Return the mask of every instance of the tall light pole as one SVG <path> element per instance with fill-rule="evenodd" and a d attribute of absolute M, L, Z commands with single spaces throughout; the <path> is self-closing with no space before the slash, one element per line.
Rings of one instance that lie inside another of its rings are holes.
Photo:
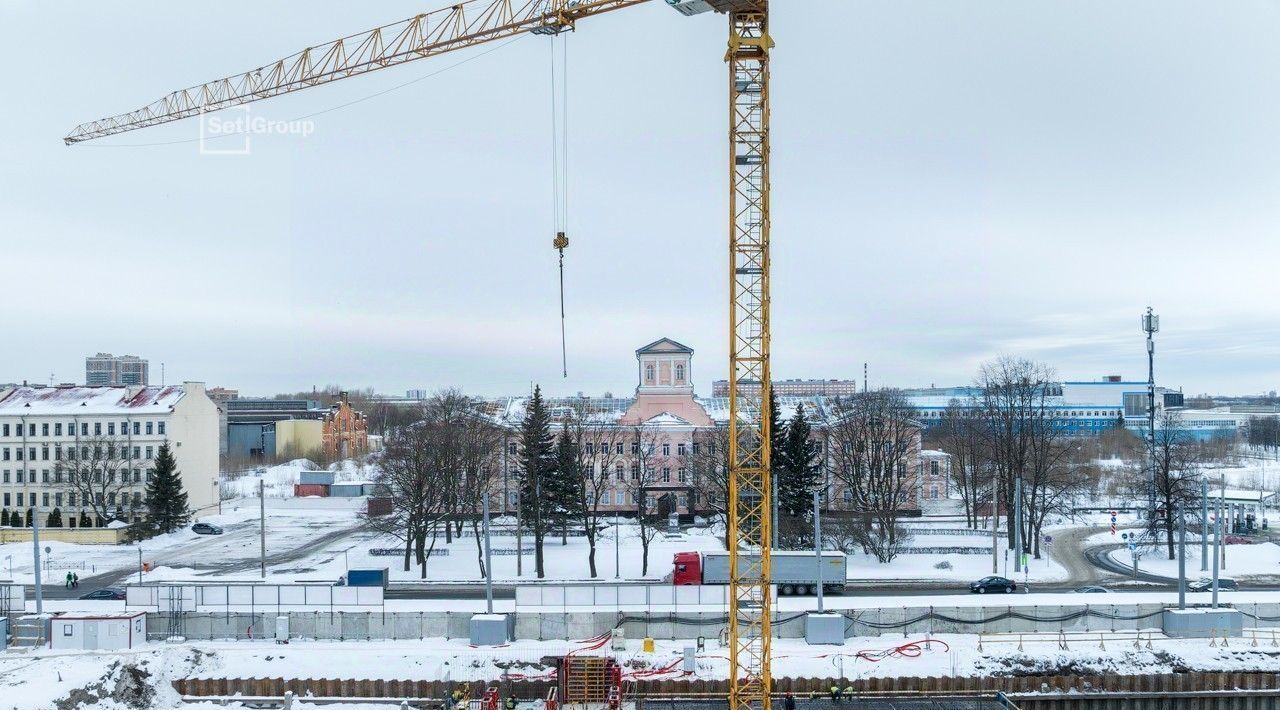
<path fill-rule="evenodd" d="M 814 523 L 814 542 L 817 570 L 816 590 L 817 600 L 817 613 L 824 614 L 824 586 L 822 556 L 822 548 L 820 512 L 820 494 L 816 489 L 812 495 Z"/>
<path fill-rule="evenodd" d="M 1150 474 L 1148 497 L 1148 527 L 1154 532 L 1157 488 L 1157 472 L 1155 426 L 1156 410 L 1154 371 L 1154 334 L 1159 331 L 1159 316 L 1154 314 L 1152 309 L 1149 305 L 1146 312 L 1142 317 L 1142 327 L 1146 335 L 1146 344 L 1148 355 L 1149 374 L 1148 383 L 1148 423 L 1149 427 L 1148 431 Z"/>
<path fill-rule="evenodd" d="M 1208 553 L 1208 539 L 1209 535 L 1208 518 L 1208 481 L 1207 476 L 1201 476 L 1201 506 L 1202 510 L 1201 541 L 1201 572 L 1208 571 L 1209 556 Z"/>
<path fill-rule="evenodd" d="M 260 513 L 260 571 L 262 579 L 266 579 L 266 552 L 265 529 L 265 493 L 264 480 L 260 478 L 259 483 Z"/>
<path fill-rule="evenodd" d="M 997 474 L 993 470 L 993 480 L 991 508 L 992 546 L 992 575 L 999 574 L 998 557 L 998 523 L 999 499 L 998 495 L 999 487 L 999 479 Z"/>
<path fill-rule="evenodd" d="M 486 613 L 493 614 L 493 589 L 492 585 L 493 573 L 491 558 L 489 493 L 486 489 L 482 494 L 483 516 L 484 551 L 485 573 Z"/>

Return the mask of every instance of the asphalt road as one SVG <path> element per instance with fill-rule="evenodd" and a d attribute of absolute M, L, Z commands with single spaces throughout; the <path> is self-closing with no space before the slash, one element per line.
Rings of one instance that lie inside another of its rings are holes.
<path fill-rule="evenodd" d="M 258 569 L 260 559 L 251 558 L 222 563 L 192 562 L 209 559 L 212 546 L 224 547 L 237 542 L 256 541 L 259 533 L 256 521 L 245 521 L 224 527 L 224 535 L 205 536 L 155 555 L 148 554 L 147 559 L 157 566 L 168 565 L 192 568 L 197 576 L 208 576 Z M 74 599 L 98 589 L 126 584 L 137 572 L 137 567 L 129 567 L 81 577 L 78 589 L 65 588 L 65 572 L 54 571 L 54 578 L 43 580 L 43 598 L 48 599 Z M 267 555 L 267 567 L 299 560 L 344 537 L 360 532 L 367 525 L 361 524 L 331 531 L 313 538 L 303 545 Z M 34 586 L 29 584 L 26 588 L 28 598 L 34 598 Z M 422 598 L 447 598 L 435 596 Z M 483 588 L 479 596 L 483 599 Z"/>

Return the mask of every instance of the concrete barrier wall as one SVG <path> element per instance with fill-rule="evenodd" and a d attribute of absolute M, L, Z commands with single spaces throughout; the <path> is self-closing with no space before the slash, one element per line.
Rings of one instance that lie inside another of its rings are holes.
<path fill-rule="evenodd" d="M 1119 631 L 1161 628 L 1162 603 L 1134 604 L 1024 605 L 977 607 L 917 607 L 846 610 L 846 637 L 871 636 L 883 634 L 1005 633 Z M 534 640 L 577 640 L 595 637 L 621 626 L 628 638 L 687 639 L 718 637 L 725 628 L 726 616 L 719 612 L 622 612 L 604 610 L 589 612 L 516 612 L 515 638 Z M 427 611 L 417 612 L 297 611 L 280 614 L 289 618 L 291 638 L 331 640 L 383 640 L 468 637 L 471 612 Z M 177 634 L 192 639 L 260 639 L 274 636 L 276 613 L 242 613 L 189 612 L 175 615 L 163 613 L 148 613 L 148 638 L 161 639 Z M 1245 627 L 1280 628 L 1280 603 L 1248 604 L 1234 605 L 1245 614 Z M 803 638 L 804 614 L 780 614 L 773 624 L 774 636 L 781 638 Z"/>

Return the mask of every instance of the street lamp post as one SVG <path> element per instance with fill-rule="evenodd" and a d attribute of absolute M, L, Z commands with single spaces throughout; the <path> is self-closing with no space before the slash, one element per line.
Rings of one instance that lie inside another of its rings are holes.
<path fill-rule="evenodd" d="M 1149 367 L 1148 390 L 1149 397 L 1148 402 L 1148 438 L 1150 449 L 1149 463 L 1150 467 L 1148 498 L 1148 524 L 1154 532 L 1157 488 L 1157 474 L 1155 424 L 1156 410 L 1154 372 L 1154 334 L 1159 331 L 1159 316 L 1154 314 L 1150 305 L 1142 318 L 1142 327 L 1146 335 L 1146 343 Z"/>
<path fill-rule="evenodd" d="M 1207 476 L 1201 476 L 1201 506 L 1202 510 L 1201 541 L 1201 572 L 1208 571 L 1209 556 L 1208 555 L 1208 538 L 1209 534 L 1208 523 L 1208 481 Z"/>

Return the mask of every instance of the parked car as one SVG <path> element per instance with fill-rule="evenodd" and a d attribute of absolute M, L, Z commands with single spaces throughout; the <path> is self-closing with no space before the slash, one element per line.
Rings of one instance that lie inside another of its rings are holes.
<path fill-rule="evenodd" d="M 191 528 L 194 533 L 204 535 L 218 535 L 223 534 L 223 529 L 218 526 L 205 523 L 196 523 Z"/>
<path fill-rule="evenodd" d="M 80 596 L 79 599 L 84 600 L 126 600 L 126 593 L 124 589 L 115 587 L 108 587 L 89 592 Z"/>
<path fill-rule="evenodd" d="M 1016 583 L 1012 580 L 998 576 L 988 576 L 969 584 L 970 592 L 982 594 L 989 593 L 1013 593 L 1016 589 Z"/>
<path fill-rule="evenodd" d="M 1202 578 L 1194 582 L 1190 582 L 1187 587 L 1189 591 L 1196 592 L 1212 591 L 1213 582 L 1211 578 Z M 1218 587 L 1220 591 L 1239 591 L 1238 583 L 1232 578 L 1219 578 L 1218 583 Z"/>
<path fill-rule="evenodd" d="M 1111 593 L 1111 590 L 1101 586 L 1090 585 L 1075 589 L 1072 593 Z"/>

